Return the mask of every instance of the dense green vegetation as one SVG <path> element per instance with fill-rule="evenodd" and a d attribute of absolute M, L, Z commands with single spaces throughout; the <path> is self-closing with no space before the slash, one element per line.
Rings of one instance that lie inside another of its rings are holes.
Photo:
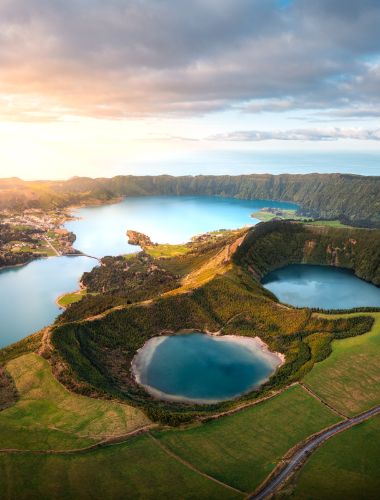
<path fill-rule="evenodd" d="M 13 405 L 17 400 L 18 396 L 17 390 L 13 379 L 9 373 L 0 365 L 0 411 L 8 407 Z"/>
<path fill-rule="evenodd" d="M 217 255 L 224 257 L 221 249 L 227 248 L 240 233 L 227 232 L 223 237 L 202 238 L 190 244 L 191 251 L 172 257 L 154 259 L 144 253 L 126 259 L 122 257 L 103 259 L 102 265 L 84 276 L 83 282 L 95 296 L 88 295 L 62 314 L 52 335 L 54 348 L 52 363 L 61 367 L 56 372 L 60 380 L 71 389 L 84 394 L 121 398 L 143 408 L 151 418 L 176 424 L 191 419 L 196 415 L 234 406 L 238 401 L 209 406 L 202 406 L 157 401 L 136 384 L 130 371 L 130 364 L 136 351 L 150 338 L 164 332 L 175 332 L 186 328 L 249 336 L 260 336 L 273 350 L 286 354 L 286 362 L 260 390 L 239 400 L 254 398 L 301 378 L 310 371 L 314 364 L 330 356 L 332 340 L 360 335 L 369 330 L 373 323 L 373 317 L 356 314 L 348 317 L 321 316 L 308 310 L 283 307 L 251 275 L 258 278 L 270 269 L 292 262 L 332 263 L 354 268 L 357 273 L 376 282 L 380 277 L 377 259 L 379 232 L 374 230 L 350 230 L 342 228 L 319 227 L 287 222 L 270 222 L 257 226 L 249 232 L 233 257 L 236 266 L 224 269 L 223 275 L 214 275 L 207 281 L 179 293 L 157 298 L 158 294 L 168 288 L 180 285 L 171 273 L 176 268 L 182 276 L 189 270 L 197 269 L 201 260 L 213 262 Z M 173 276 L 173 280 L 159 287 L 155 276 Z M 140 304 L 131 302 L 155 297 L 155 300 Z M 108 310 L 105 315 L 85 321 L 82 320 Z M 154 269 L 150 281 L 149 269 Z M 131 273 L 126 280 L 125 273 Z"/>
<path fill-rule="evenodd" d="M 40 232 L 38 230 L 28 227 L 18 227 L 7 224 L 0 224 L 0 268 L 10 266 L 20 265 L 28 263 L 36 257 L 36 253 L 32 247 L 36 242 L 36 236 L 34 236 Z M 14 252 L 8 247 L 11 242 L 19 242 L 23 244 L 23 251 Z M 42 252 L 37 255 L 38 256 L 47 256 L 47 254 Z"/>
<path fill-rule="evenodd" d="M 82 276 L 82 282 L 87 288 L 88 293 L 78 303 L 72 304 L 70 308 L 61 315 L 58 322 L 69 322 L 97 315 L 113 307 L 120 306 L 127 306 L 135 302 L 156 298 L 166 291 L 176 289 L 180 286 L 182 278 L 211 260 L 228 245 L 244 234 L 246 230 L 233 230 L 205 234 L 194 238 L 191 242 L 180 246 L 174 245 L 174 253 L 171 245 L 155 245 L 146 247 L 144 252 L 137 254 L 115 257 L 106 257 L 102 259 L 101 264 Z"/>
<path fill-rule="evenodd" d="M 300 386 L 292 386 L 273 398 L 228 416 L 212 419 L 211 415 L 274 393 L 300 379 L 339 412 L 352 415 L 379 403 L 380 373 L 378 363 L 380 340 L 380 313 L 326 314 L 283 306 L 261 286 L 259 278 L 269 270 L 291 262 L 302 262 L 341 265 L 376 283 L 379 276 L 379 233 L 375 230 L 354 230 L 271 221 L 251 229 L 230 263 L 225 264 L 235 240 L 244 233 L 236 232 L 199 239 L 173 253 L 170 248 L 157 248 L 157 255 L 143 253 L 130 257 L 105 258 L 95 271 L 85 275 L 83 280 L 88 292 L 81 301 L 69 306 L 54 325 L 50 338 L 53 348 L 42 350 L 52 365 L 32 352 L 41 347 L 41 332 L 0 351 L 0 395 L 9 407 L 0 413 L 0 447 L 27 450 L 20 454 L 0 453 L 0 487 L 9 499 L 28 498 L 28 493 L 45 498 L 86 498 L 100 495 L 105 498 L 157 496 L 191 498 L 232 498 L 240 494 L 202 475 L 191 467 L 243 492 L 254 490 L 290 448 L 311 434 L 337 421 L 339 417 Z M 247 336 L 260 336 L 272 349 L 286 354 L 286 362 L 261 389 L 236 400 L 213 405 L 198 405 L 155 400 L 134 382 L 130 369 L 130 363 L 136 351 L 150 338 L 164 332 L 175 332 L 185 328 Z M 68 450 L 89 446 L 101 440 L 139 428 L 150 421 L 147 417 L 173 425 L 191 422 L 201 415 L 207 422 L 190 424 L 181 429 L 156 429 L 147 435 L 129 439 L 126 443 L 81 453 L 31 454 L 29 450 Z M 296 494 L 301 499 L 305 488 L 319 487 L 318 473 L 327 474 L 324 463 L 332 464 L 333 451 L 328 452 L 302 475 Z M 165 294 L 209 262 L 222 271 L 184 293 Z M 345 480 L 351 470 L 351 463 L 368 465 L 363 455 L 354 463 L 347 458 L 350 440 L 340 446 L 343 455 L 336 464 L 336 477 Z M 364 472 L 357 483 L 371 482 L 363 491 L 374 492 L 378 482 Z M 367 434 L 373 442 L 369 457 L 376 460 L 376 440 L 372 430 Z M 351 437 L 358 452 L 363 434 Z M 326 491 L 331 491 L 337 487 L 331 480 Z M 98 318 L 88 318 L 104 311 Z"/>
<path fill-rule="evenodd" d="M 321 227 L 305 224 L 282 221 L 274 221 L 258 225 L 253 228 L 235 254 L 235 261 L 249 269 L 259 278 L 274 269 L 292 263 L 303 263 L 338 266 L 354 270 L 356 276 L 380 286 L 380 231 L 374 230 Z"/>
<path fill-rule="evenodd" d="M 378 416 L 335 436 L 324 444 L 312 455 L 300 472 L 295 485 L 287 485 L 278 496 L 279 498 L 288 497 L 299 499 L 316 500 L 327 500 L 333 498 L 339 500 L 366 498 L 375 500 L 379 497 L 380 477 L 378 470 L 380 455 L 379 437 L 380 433 L 380 417 Z"/>
<path fill-rule="evenodd" d="M 367 177 L 348 174 L 324 174 L 290 175 L 286 174 L 275 176 L 267 174 L 254 174 L 235 176 L 194 176 L 174 177 L 165 175 L 157 176 L 120 176 L 108 179 L 73 178 L 67 181 L 57 181 L 25 182 L 18 179 L 0 179 L 0 207 L 19 209 L 27 207 L 39 207 L 46 208 L 67 206 L 82 203 L 104 202 L 126 196 L 165 195 L 210 195 L 232 197 L 247 199 L 273 199 L 291 201 L 299 204 L 303 215 L 328 219 L 337 219 L 343 222 L 371 227 L 380 227 L 380 177 Z"/>
<path fill-rule="evenodd" d="M 154 261 L 152 257 L 145 252 L 141 252 L 136 255 L 131 256 L 127 259 L 122 256 L 114 257 L 105 257 L 101 259 L 101 265 L 94 268 L 89 272 L 83 274 L 81 281 L 89 293 L 109 293 L 120 297 L 129 299 L 129 303 L 149 299 L 166 291 L 176 288 L 179 284 L 178 277 L 161 267 L 159 261 Z"/>
<path fill-rule="evenodd" d="M 314 316 L 306 309 L 292 309 L 279 306 L 261 286 L 253 281 L 247 273 L 236 268 L 226 274 L 218 277 L 190 293 L 161 298 L 149 304 L 130 306 L 126 309 L 116 310 L 96 320 L 69 323 L 56 327 L 52 334 L 52 341 L 57 351 L 53 354 L 53 364 L 62 359 L 67 369 L 56 372 L 62 382 L 72 389 L 86 394 L 111 395 L 122 398 L 144 408 L 152 418 L 175 423 L 190 419 L 195 414 L 228 407 L 234 404 L 230 402 L 211 406 L 186 405 L 155 400 L 134 382 L 130 370 L 130 363 L 137 349 L 141 348 L 145 341 L 163 331 L 176 331 L 186 328 L 193 328 L 203 331 L 214 331 L 222 329 L 222 333 L 252 336 L 259 335 L 272 349 L 286 354 L 286 362 L 270 380 L 263 386 L 262 391 L 240 398 L 249 399 L 298 379 L 311 368 L 316 360 L 320 360 L 329 353 L 329 344 L 333 338 L 360 335 L 371 327 L 373 320 L 367 316 L 331 320 Z M 315 334 L 322 335 L 315 339 Z"/>

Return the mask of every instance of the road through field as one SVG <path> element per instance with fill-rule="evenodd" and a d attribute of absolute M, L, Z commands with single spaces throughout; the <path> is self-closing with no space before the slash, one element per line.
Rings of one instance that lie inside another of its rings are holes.
<path fill-rule="evenodd" d="M 262 500 L 273 494 L 281 484 L 289 478 L 293 473 L 306 459 L 314 451 L 324 442 L 335 435 L 352 427 L 359 424 L 372 417 L 380 414 L 380 405 L 379 405 L 371 409 L 354 417 L 345 420 L 331 427 L 309 439 L 302 447 L 297 449 L 291 458 L 287 460 L 286 465 L 278 470 L 258 491 L 248 497 L 248 498 L 256 500 Z"/>

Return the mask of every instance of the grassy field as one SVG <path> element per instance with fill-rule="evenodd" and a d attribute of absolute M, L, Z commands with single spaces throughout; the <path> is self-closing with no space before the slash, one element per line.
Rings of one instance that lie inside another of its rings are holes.
<path fill-rule="evenodd" d="M 275 218 L 284 220 L 291 219 L 295 220 L 305 218 L 296 215 L 296 210 L 276 210 L 277 213 L 271 212 L 273 211 L 263 209 L 258 211 L 251 214 L 251 217 L 259 220 L 262 222 L 267 222 Z"/>
<path fill-rule="evenodd" d="M 168 455 L 147 436 L 133 438 L 126 443 L 83 454 L 61 455 L 0 454 L 0 488 L 2 500 L 28 500 L 32 498 L 69 500 L 91 499 L 100 498 L 104 500 L 148 498 L 157 499 L 171 498 L 190 499 L 205 499 L 244 498 L 240 495 L 191 470 Z"/>
<path fill-rule="evenodd" d="M 0 413 L 0 449 L 10 448 L 25 449 L 69 449 L 83 447 L 114 435 L 121 435 L 150 423 L 141 411 L 129 406 L 108 401 L 98 400 L 72 394 L 59 384 L 52 374 L 48 362 L 36 354 L 32 353 L 17 358 L 9 362 L 6 366 L 8 372 L 14 379 L 20 398 L 16 404 Z"/>
<path fill-rule="evenodd" d="M 380 477 L 379 471 L 380 455 L 380 417 L 378 416 L 338 435 L 328 441 L 313 454 L 300 473 L 295 488 L 291 485 L 284 488 L 282 494 L 278 497 L 288 496 L 292 498 L 314 500 L 333 499 L 379 499 Z"/>
<path fill-rule="evenodd" d="M 65 294 L 61 296 L 57 299 L 57 302 L 58 306 L 65 308 L 69 305 L 73 303 L 78 302 L 86 295 L 86 291 L 84 290 L 74 292 Z"/>
<path fill-rule="evenodd" d="M 154 246 L 148 247 L 144 250 L 154 258 L 160 258 L 164 257 L 165 258 L 174 257 L 188 253 L 192 249 L 188 246 L 183 244 L 160 244 Z"/>
<path fill-rule="evenodd" d="M 325 407 L 298 386 L 293 386 L 280 395 L 260 405 L 185 431 L 173 430 L 165 432 L 154 431 L 154 434 L 165 446 L 202 471 L 228 484 L 246 492 L 253 491 L 273 469 L 279 460 L 291 447 L 311 434 L 337 421 L 337 417 Z"/>
<path fill-rule="evenodd" d="M 326 360 L 315 365 L 312 371 L 306 375 L 304 382 L 317 394 L 330 404 L 341 412 L 348 415 L 354 415 L 380 403 L 380 313 L 373 313 L 375 320 L 374 326 L 369 333 L 356 337 L 342 340 L 334 341 L 332 345 L 333 352 Z M 329 318 L 335 317 L 328 314 Z"/>
<path fill-rule="evenodd" d="M 349 228 L 353 226 L 351 226 L 343 224 L 338 220 L 318 220 L 314 221 L 305 223 L 308 225 L 321 226 L 337 228 Z"/>

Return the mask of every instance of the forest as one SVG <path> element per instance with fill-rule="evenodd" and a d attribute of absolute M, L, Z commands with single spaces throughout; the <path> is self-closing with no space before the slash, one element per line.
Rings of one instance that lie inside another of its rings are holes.
<path fill-rule="evenodd" d="M 318 362 L 330 355 L 332 340 L 360 335 L 369 330 L 373 323 L 373 318 L 365 314 L 346 318 L 322 317 L 309 309 L 285 307 L 268 291 L 261 286 L 260 279 L 267 271 L 290 262 L 304 262 L 307 255 L 308 262 L 348 266 L 375 283 L 378 275 L 378 231 L 324 228 L 293 222 L 273 222 L 259 224 L 250 230 L 232 258 L 233 262 L 228 271 L 213 277 L 210 281 L 185 293 L 165 295 L 144 303 L 129 303 L 122 297 L 104 293 L 87 299 L 102 305 L 104 313 L 98 317 L 85 320 L 93 311 L 84 300 L 72 305 L 58 320 L 52 331 L 53 350 L 47 354 L 58 379 L 71 390 L 87 395 L 124 400 L 144 410 L 150 418 L 166 423 L 177 424 L 239 405 L 243 401 L 255 399 L 300 379 Z M 136 352 L 149 338 L 162 334 L 175 333 L 184 329 L 190 329 L 246 336 L 259 336 L 274 351 L 284 353 L 287 361 L 261 388 L 235 400 L 214 405 L 193 405 L 156 400 L 135 382 L 130 370 L 130 364 Z M 172 266 L 177 258 L 179 264 L 188 254 L 169 259 Z M 165 259 L 156 259 L 159 265 L 165 266 Z M 94 273 L 95 284 L 99 277 Z M 195 259 L 192 264 L 197 267 Z"/>
<path fill-rule="evenodd" d="M 183 176 L 175 177 L 166 175 L 154 176 L 121 176 L 95 179 L 76 177 L 66 181 L 38 181 L 28 182 L 15 178 L 0 180 L 0 207 L 21 210 L 25 208 L 36 207 L 47 209 L 81 204 L 102 203 L 130 196 L 167 195 L 197 195 L 231 197 L 245 199 L 257 199 L 290 201 L 299 205 L 299 213 L 305 216 L 339 220 L 356 226 L 371 227 L 380 227 L 380 201 L 377 195 L 380 189 L 380 177 L 369 177 L 347 174 L 315 174 L 297 175 L 285 174 L 279 175 L 259 174 L 231 176 Z"/>

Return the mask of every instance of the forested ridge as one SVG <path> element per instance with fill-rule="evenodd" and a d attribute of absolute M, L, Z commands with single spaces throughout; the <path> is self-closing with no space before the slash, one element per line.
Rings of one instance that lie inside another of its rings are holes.
<path fill-rule="evenodd" d="M 314 363 L 327 357 L 331 350 L 330 344 L 333 339 L 359 335 L 369 330 L 374 319 L 362 316 L 345 319 L 326 319 L 314 317 L 309 309 L 292 309 L 279 306 L 264 289 L 244 272 L 236 268 L 230 272 L 213 280 L 191 293 L 162 298 L 145 305 L 133 305 L 123 310 L 116 310 L 96 320 L 67 323 L 56 327 L 52 334 L 53 351 L 51 359 L 54 371 L 59 380 L 71 390 L 96 397 L 117 397 L 143 408 L 151 418 L 173 424 L 193 419 L 197 415 L 232 407 L 240 401 L 254 398 L 297 380 L 311 369 Z M 135 382 L 130 370 L 130 364 L 136 352 L 150 338 L 158 335 L 162 332 L 176 332 L 182 329 L 194 329 L 202 331 L 223 329 L 221 333 L 248 336 L 258 336 L 268 344 L 272 350 L 286 354 L 286 362 L 271 379 L 258 390 L 235 401 L 202 406 L 156 400 Z"/>
<path fill-rule="evenodd" d="M 154 176 L 119 176 L 111 178 L 100 178 L 96 179 L 75 177 L 67 181 L 50 181 L 26 182 L 19 179 L 0 179 L 0 208 L 5 207 L 19 209 L 27 207 L 40 207 L 45 208 L 62 207 L 74 204 L 104 202 L 127 196 L 166 195 L 207 195 L 239 198 L 244 199 L 274 199 L 294 202 L 299 204 L 302 215 L 323 218 L 338 219 L 359 226 L 380 227 L 380 177 L 369 177 L 347 174 L 313 174 L 299 175 L 285 174 L 279 175 L 254 174 L 233 176 L 185 176 L 175 177 L 166 175 Z"/>
<path fill-rule="evenodd" d="M 334 266 L 352 269 L 358 277 L 380 286 L 380 231 L 367 229 L 337 228 L 318 226 L 282 221 L 273 221 L 255 226 L 248 234 L 234 256 L 235 262 L 248 268 L 260 278 L 270 271 L 288 264 L 297 263 L 303 263 Z"/>
<path fill-rule="evenodd" d="M 85 321 L 85 309 L 92 305 L 84 301 L 73 305 L 60 317 L 52 334 L 53 351 L 52 362 L 57 377 L 71 390 L 99 397 L 117 397 L 143 408 L 151 418 L 173 424 L 189 420 L 200 414 L 228 408 L 243 400 L 255 398 L 299 379 L 307 373 L 315 363 L 330 355 L 332 340 L 361 334 L 369 330 L 374 320 L 369 316 L 331 319 L 314 315 L 310 309 L 284 307 L 260 284 L 260 278 L 269 270 L 291 262 L 306 262 L 350 267 L 363 278 L 376 282 L 380 278 L 379 271 L 380 231 L 374 230 L 313 226 L 296 222 L 273 221 L 260 224 L 250 230 L 232 258 L 234 263 L 230 271 L 218 276 L 188 293 L 162 297 L 144 304 L 130 304 L 119 310 L 111 310 L 102 317 Z M 286 354 L 286 363 L 260 389 L 235 401 L 209 406 L 190 405 L 156 400 L 135 382 L 130 370 L 130 364 L 136 352 L 148 339 L 161 333 L 176 332 L 182 329 L 194 329 L 246 336 L 258 336 L 268 344 L 272 350 Z M 97 272 L 88 275 L 96 284 L 103 275 L 101 266 Z M 91 297 L 94 302 L 109 298 L 107 294 Z M 183 260 L 184 255 L 173 259 Z M 118 299 L 113 305 L 122 304 Z M 165 265 L 165 259 L 157 262 Z"/>

